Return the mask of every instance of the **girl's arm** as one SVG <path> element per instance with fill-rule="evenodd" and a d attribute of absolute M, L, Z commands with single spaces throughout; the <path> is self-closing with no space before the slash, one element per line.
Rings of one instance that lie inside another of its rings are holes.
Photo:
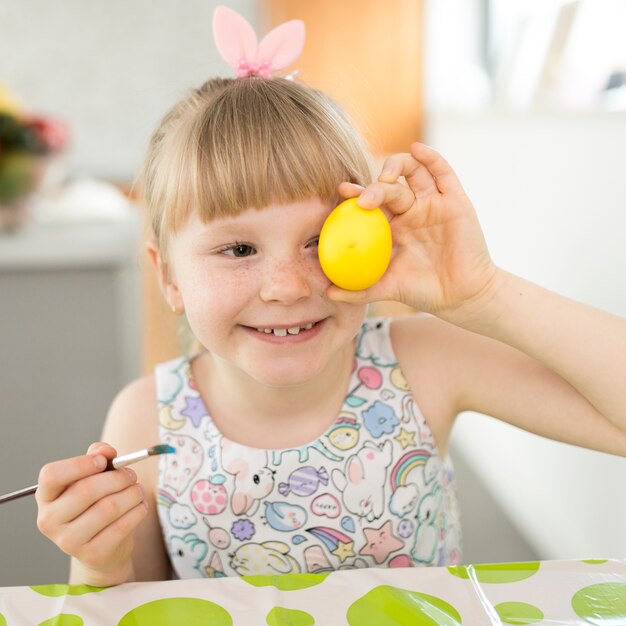
<path fill-rule="evenodd" d="M 156 508 L 156 495 L 159 457 L 153 457 L 132 465 L 132 469 L 137 477 L 137 483 L 143 488 L 147 510 L 144 517 L 131 534 L 127 544 L 128 557 L 123 564 L 114 571 L 107 571 L 106 567 L 95 567 L 87 560 L 81 560 L 75 557 L 71 560 L 70 583 L 82 583 L 103 586 L 125 582 L 155 580 L 166 580 L 169 576 L 169 562 L 162 539 Z M 149 447 L 158 443 L 158 428 L 156 412 L 156 395 L 153 377 L 146 377 L 129 385 L 116 397 L 109 411 L 103 432 L 103 439 L 120 454 Z"/>
<path fill-rule="evenodd" d="M 439 389 L 429 409 L 433 428 L 444 439 L 457 412 L 468 409 L 486 413 L 549 437 L 626 456 L 626 320 L 561 297 L 498 268 L 491 259 L 473 207 L 451 167 L 437 152 L 422 144 L 412 144 L 410 154 L 393 155 L 386 161 L 378 181 L 364 189 L 344 182 L 339 191 L 346 196 L 359 195 L 359 204 L 365 207 L 381 206 L 389 216 L 394 242 L 393 258 L 386 273 L 378 283 L 363 292 L 345 292 L 333 286 L 327 291 L 330 298 L 357 303 L 396 300 L 433 315 L 428 334 L 418 330 L 427 322 L 396 324 L 401 363 L 406 363 L 409 371 L 419 371 Z M 431 368 L 407 348 L 414 333 L 421 335 L 420 351 L 430 344 Z"/>

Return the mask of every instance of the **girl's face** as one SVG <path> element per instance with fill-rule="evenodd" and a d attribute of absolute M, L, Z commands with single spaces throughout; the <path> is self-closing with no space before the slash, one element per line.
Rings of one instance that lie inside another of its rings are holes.
<path fill-rule="evenodd" d="M 322 225 L 332 207 L 315 198 L 283 205 L 271 205 L 261 210 L 249 209 L 236 216 L 215 219 L 204 225 L 194 213 L 171 239 L 169 248 L 170 291 L 179 309 L 184 309 L 194 335 L 209 351 L 218 367 L 233 368 L 257 381 L 270 386 L 296 385 L 312 379 L 353 349 L 352 342 L 365 316 L 365 306 L 332 302 L 324 295 L 330 283 L 321 270 L 318 258 L 317 242 Z"/>

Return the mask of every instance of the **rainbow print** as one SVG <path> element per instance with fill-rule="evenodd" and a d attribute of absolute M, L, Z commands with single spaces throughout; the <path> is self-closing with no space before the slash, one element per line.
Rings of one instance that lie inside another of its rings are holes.
<path fill-rule="evenodd" d="M 340 541 L 344 544 L 348 544 L 352 542 L 352 539 L 338 530 L 326 527 L 313 527 L 305 530 L 310 533 L 322 541 L 331 552 L 337 549 Z"/>
<path fill-rule="evenodd" d="M 418 467 L 424 466 L 432 454 L 425 450 L 418 449 L 405 453 L 396 464 L 393 469 L 390 476 L 390 481 L 393 492 L 400 486 L 405 486 L 407 483 L 407 478 L 411 471 Z"/>
<path fill-rule="evenodd" d="M 160 488 L 159 490 L 158 488 L 157 504 L 163 505 L 167 508 L 171 508 L 172 505 L 176 503 L 176 499 L 164 489 Z"/>

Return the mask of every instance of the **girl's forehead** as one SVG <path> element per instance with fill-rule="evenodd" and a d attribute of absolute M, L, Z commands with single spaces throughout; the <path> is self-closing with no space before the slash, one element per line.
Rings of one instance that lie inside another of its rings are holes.
<path fill-rule="evenodd" d="M 271 204 L 262 208 L 250 208 L 233 215 L 214 217 L 207 221 L 202 221 L 200 217 L 196 212 L 192 212 L 188 221 L 188 226 L 216 231 L 235 229 L 245 226 L 254 227 L 267 227 L 273 224 L 278 226 L 287 224 L 296 227 L 300 225 L 306 227 L 326 218 L 335 204 L 331 201 L 316 197 L 310 199 L 278 204 Z"/>

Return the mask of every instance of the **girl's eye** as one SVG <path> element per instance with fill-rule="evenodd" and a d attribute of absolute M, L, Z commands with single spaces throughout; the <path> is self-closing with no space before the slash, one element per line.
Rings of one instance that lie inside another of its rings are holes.
<path fill-rule="evenodd" d="M 256 250 L 251 246 L 247 244 L 237 244 L 224 248 L 221 252 L 227 255 L 237 257 L 237 258 L 246 257 L 255 254 Z"/>
<path fill-rule="evenodd" d="M 311 240 L 307 243 L 306 247 L 317 247 L 319 243 L 319 236 Z"/>

